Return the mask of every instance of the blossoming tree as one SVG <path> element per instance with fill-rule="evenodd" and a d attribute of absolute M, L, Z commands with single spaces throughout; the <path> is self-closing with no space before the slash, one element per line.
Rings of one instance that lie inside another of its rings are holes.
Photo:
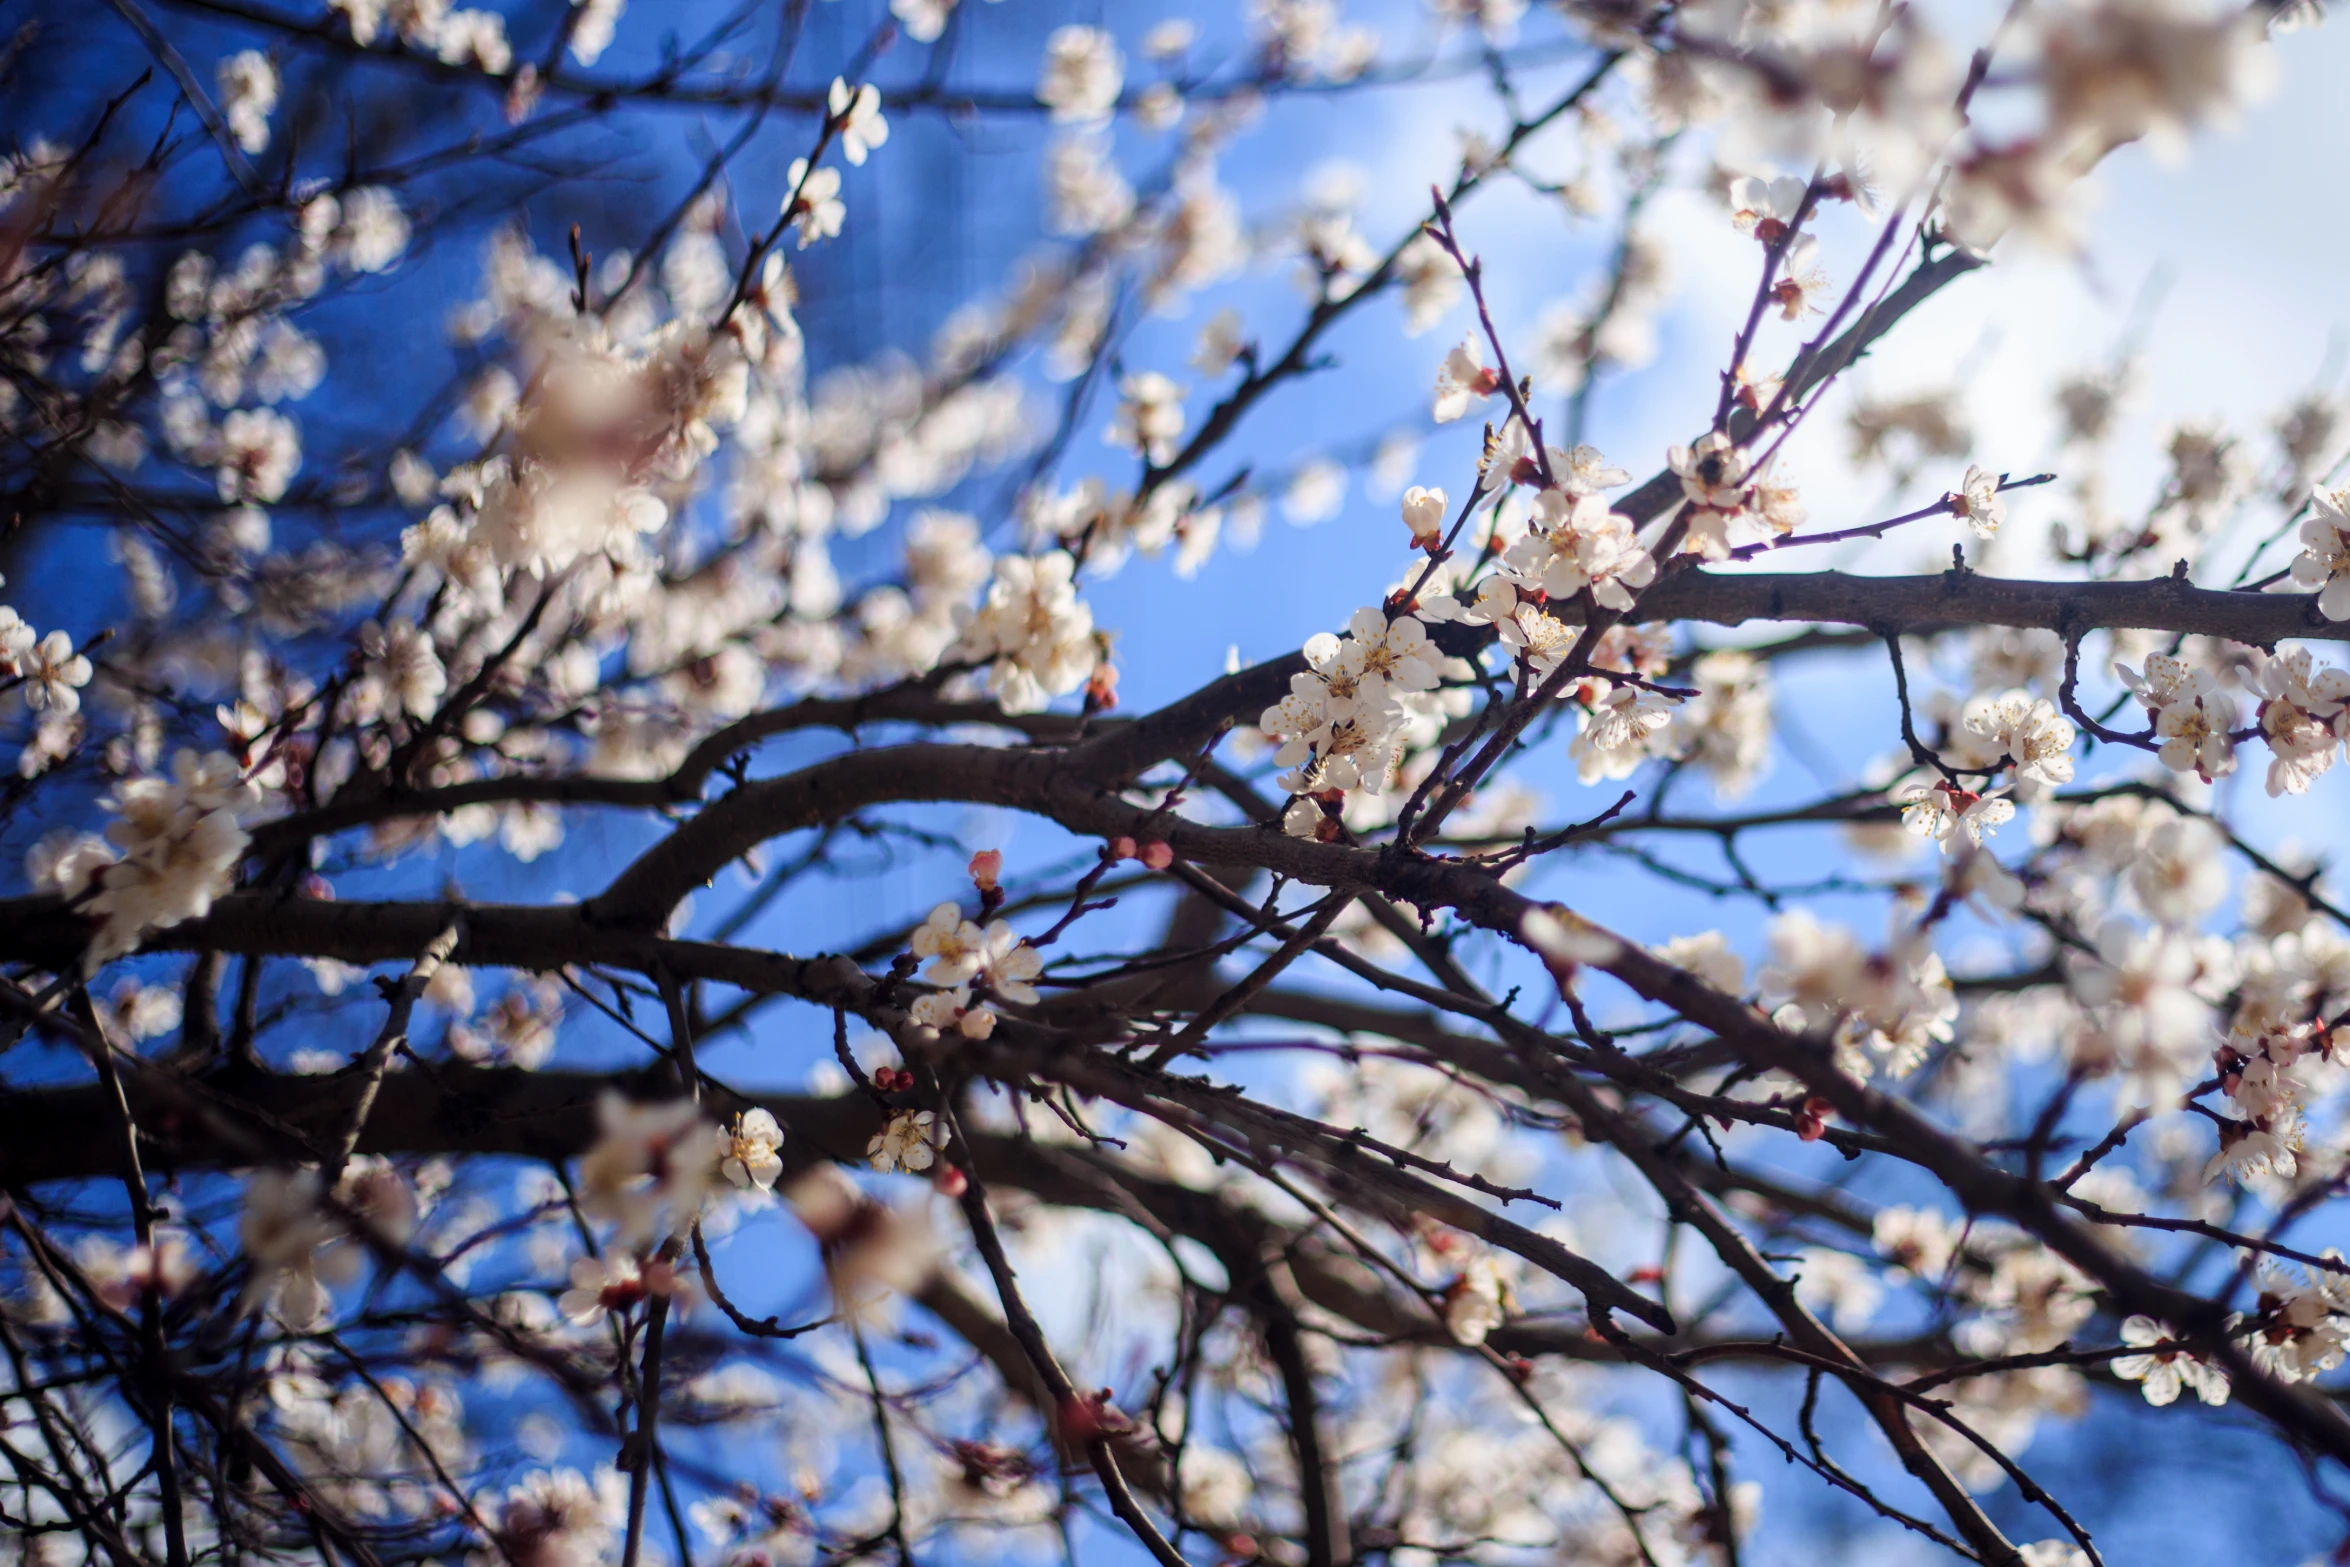
<path fill-rule="evenodd" d="M 2100 486 L 2140 349 L 2057 387 L 2048 455 L 1978 449 L 1955 396 L 1870 392 L 1921 307 L 2080 241 L 2081 184 L 2118 148 L 2185 144 L 2248 98 L 2314 6 L 2055 0 L 1969 21 L 1902 7 L 1453 0 L 1358 20 L 1319 0 L 1163 19 L 962 3 L 454 7 L 445 0 L 117 0 L 43 9 L 0 51 L 0 480 L 8 493 L 0 721 L 12 894 L 0 906 L 0 1522 L 18 1561 L 576 1564 L 1042 1561 L 1738 1563 L 1786 1496 L 1985 1564 L 2100 1563 L 2100 1516 L 2033 1476 L 2035 1437 L 2129 1418 L 2247 1423 L 2334 1498 L 2350 1470 L 2350 1263 L 2326 1246 L 2349 1171 L 2350 916 L 2288 839 L 2333 848 L 2350 708 L 2350 424 L 2322 391 L 2291 404 L 2271 442 L 2183 424 L 2141 508 Z M 1382 231 L 1344 178 L 1254 203 L 1228 179 L 1291 105 L 1368 127 L 1409 94 L 1468 124 L 1411 222 Z M 1293 652 L 1217 667 L 1193 620 L 1121 643 L 1116 591 L 1210 595 L 1270 509 L 1312 523 L 1329 573 L 1279 584 Z M 1736 256 L 1735 328 L 1695 383 L 1644 374 L 1674 294 L 1657 208 L 1678 200 Z M 1041 155 L 1040 211 L 975 231 L 909 185 L 1013 147 Z M 912 259 L 946 241 L 928 347 L 905 352 L 845 253 Z M 1298 434 L 1341 359 L 1418 366 L 1360 440 Z M 1509 305 L 1570 231 L 1610 236 L 1551 311 Z M 1847 696 L 1824 753 L 1777 695 L 1827 668 Z M 1663 409 L 1683 441 L 1599 450 L 1613 406 Z M 1946 569 L 1836 570 L 1913 541 Z"/>

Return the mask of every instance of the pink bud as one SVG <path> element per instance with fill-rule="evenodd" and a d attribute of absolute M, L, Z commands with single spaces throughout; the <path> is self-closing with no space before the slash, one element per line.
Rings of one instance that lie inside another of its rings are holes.
<path fill-rule="evenodd" d="M 1139 858 L 1152 871 L 1165 871 L 1174 861 L 1174 852 L 1170 845 L 1162 841 L 1152 841 L 1142 847 Z"/>
<path fill-rule="evenodd" d="M 1072 1397 L 1061 1400 L 1058 1411 L 1061 1426 L 1066 1439 L 1074 1444 L 1083 1444 L 1102 1434 L 1102 1425 L 1098 1408 L 1082 1397 Z"/>
<path fill-rule="evenodd" d="M 1120 835 L 1109 840 L 1107 847 L 1113 859 L 1121 861 L 1137 858 L 1138 853 L 1137 844 L 1131 836 Z"/>
<path fill-rule="evenodd" d="M 977 852 L 971 858 L 968 865 L 968 871 L 976 887 L 983 891 L 994 889 L 997 885 L 1003 862 L 1002 851 L 991 849 Z"/>
<path fill-rule="evenodd" d="M 1083 1443 L 1098 1439 L 1122 1436 L 1132 1431 L 1133 1423 L 1111 1403 L 1112 1390 L 1105 1388 L 1090 1394 L 1081 1394 L 1062 1400 L 1057 1410 L 1063 1435 L 1072 1442 Z"/>

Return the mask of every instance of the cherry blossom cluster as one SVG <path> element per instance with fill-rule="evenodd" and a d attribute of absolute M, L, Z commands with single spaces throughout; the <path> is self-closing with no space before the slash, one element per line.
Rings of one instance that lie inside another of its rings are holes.
<path fill-rule="evenodd" d="M 1848 928 L 1824 923 L 1805 910 L 1791 910 L 1770 925 L 1771 962 L 1757 974 L 1761 1000 L 1781 1027 L 1833 1038 L 1843 1070 L 1863 1080 L 1880 1071 L 1896 1079 L 1920 1067 L 1937 1045 L 1954 1037 L 1959 1008 L 1941 958 L 1914 929 L 1901 933 L 1891 951 L 1871 952 Z"/>
<path fill-rule="evenodd" d="M 1039 999 L 1034 983 L 1043 971 L 1042 955 L 1004 921 L 994 920 L 985 927 L 963 917 L 954 903 L 941 903 L 914 933 L 909 949 L 924 962 L 922 976 L 938 988 L 916 1000 L 911 1013 L 922 1025 L 973 1039 L 987 1039 L 996 1027 L 997 1015 L 981 996 L 1027 1007 Z"/>
<path fill-rule="evenodd" d="M 2293 648 L 2241 669 L 2157 654 L 2148 657 L 2142 670 L 2117 664 L 2116 673 L 2145 710 L 2151 728 L 2146 742 L 2167 769 L 2212 781 L 2235 771 L 2238 745 L 2257 737 L 2271 754 L 2264 782 L 2269 796 L 2304 794 L 2334 764 L 2350 734 L 2350 673 L 2318 665 L 2308 648 Z M 2251 727 L 2237 728 L 2248 701 Z M 2240 700 L 2230 686 L 2243 690 Z"/>
<path fill-rule="evenodd" d="M 28 874 L 36 885 L 82 903 L 100 921 L 85 960 L 92 968 L 135 948 L 147 933 L 205 915 L 215 899 L 233 887 L 249 838 L 245 825 L 260 799 L 233 756 L 216 752 L 204 757 L 182 749 L 169 775 L 141 775 L 125 779 L 104 802 L 114 817 L 103 836 L 62 832 L 45 837 L 28 858 Z"/>
<path fill-rule="evenodd" d="M 1318 633 L 1303 649 L 1309 667 L 1292 677 L 1290 694 L 1260 717 L 1259 730 L 1278 745 L 1274 760 L 1285 769 L 1279 783 L 1294 796 L 1284 816 L 1284 830 L 1295 836 L 1334 840 L 1344 831 L 1338 812 L 1350 790 L 1382 791 L 1398 763 L 1398 746 L 1413 710 L 1426 711 L 1446 660 L 1430 640 L 1426 620 L 1442 617 L 1423 605 L 1418 612 L 1393 616 L 1378 608 L 1359 608 L 1350 619 L 1346 636 Z"/>

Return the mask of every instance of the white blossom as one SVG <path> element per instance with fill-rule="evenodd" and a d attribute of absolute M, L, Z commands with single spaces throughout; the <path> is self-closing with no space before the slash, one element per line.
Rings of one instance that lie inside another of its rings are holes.
<path fill-rule="evenodd" d="M 891 0 L 890 12 L 902 25 L 908 38 L 921 43 L 935 42 L 941 36 L 958 0 Z"/>
<path fill-rule="evenodd" d="M 504 17 L 495 11 L 472 8 L 446 11 L 432 34 L 441 61 L 451 65 L 470 65 L 490 76 L 505 76 L 512 68 L 512 49 L 505 32 Z"/>
<path fill-rule="evenodd" d="M 1775 244 L 1785 238 L 1801 207 L 1809 185 L 1801 176 L 1768 177 L 1741 176 L 1731 181 L 1728 190 L 1733 226 L 1764 244 Z"/>
<path fill-rule="evenodd" d="M 1634 590 L 1648 585 L 1655 577 L 1655 564 L 1637 540 L 1631 519 L 1611 510 L 1606 501 L 1593 493 L 1570 496 L 1559 490 L 1545 490 L 1537 496 L 1533 507 L 1537 527 L 1503 555 L 1505 571 L 1522 586 L 1564 600 L 1588 589 L 1595 603 L 1621 613 L 1634 607 Z"/>
<path fill-rule="evenodd" d="M 937 1155 L 931 1136 L 934 1119 L 932 1112 L 905 1110 L 894 1113 L 883 1128 L 868 1142 L 867 1157 L 873 1168 L 884 1173 L 919 1173 L 930 1168 Z"/>
<path fill-rule="evenodd" d="M 223 502 L 250 501 L 272 503 L 281 500 L 301 461 L 298 432 L 291 419 L 265 408 L 232 410 L 222 421 L 219 433 L 220 455 L 216 472 L 218 492 Z"/>
<path fill-rule="evenodd" d="M 1075 561 L 1066 551 L 1053 551 L 1038 557 L 1008 556 L 998 561 L 989 591 L 964 628 L 955 656 L 989 663 L 989 687 L 1006 713 L 1040 712 L 1051 700 L 1083 685 L 1100 660 L 1091 610 L 1077 598 L 1073 584 Z"/>
<path fill-rule="evenodd" d="M 2004 785 L 1977 794 L 1943 779 L 1911 783 L 1897 800 L 1904 805 L 1902 822 L 1911 832 L 1940 844 L 1945 854 L 1952 854 L 1963 846 L 1980 846 L 1984 837 L 2014 817 L 2014 806 Z"/>
<path fill-rule="evenodd" d="M 383 187 L 370 185 L 345 192 L 340 201 L 341 226 L 337 234 L 343 263 L 356 273 L 371 274 L 389 270 L 405 252 L 411 236 L 411 226 L 395 192 Z"/>
<path fill-rule="evenodd" d="M 1465 282 L 1459 266 L 1430 235 L 1416 234 L 1399 252 L 1394 270 L 1403 290 L 1406 336 L 1418 336 L 1451 310 L 1465 292 Z"/>
<path fill-rule="evenodd" d="M 2331 492 L 2316 488 L 2309 497 L 2312 514 L 2300 527 L 2303 550 L 2291 563 L 2290 573 L 2293 584 L 2317 594 L 2319 611 L 2329 620 L 2350 620 L 2350 491 Z"/>
<path fill-rule="evenodd" d="M 795 159 L 785 176 L 788 194 L 785 212 L 794 224 L 798 248 L 804 249 L 818 240 L 838 235 L 845 220 L 845 203 L 840 199 L 841 177 L 838 170 L 828 167 L 810 168 L 805 158 Z"/>
<path fill-rule="evenodd" d="M 976 955 L 975 977 L 1000 999 L 1022 1005 L 1034 1005 L 1039 996 L 1032 982 L 1042 974 L 1043 958 L 1028 942 L 1001 920 L 989 924 Z"/>
<path fill-rule="evenodd" d="M 945 1032 L 952 1031 L 967 1039 L 982 1040 L 992 1036 L 999 1017 L 989 1006 L 975 1003 L 972 988 L 968 983 L 945 990 L 934 991 L 916 998 L 908 1010 L 916 1023 Z"/>
<path fill-rule="evenodd" d="M 720 1165 L 721 1171 L 734 1186 L 769 1191 L 783 1168 L 779 1153 L 785 1133 L 771 1112 L 758 1106 L 742 1113 L 737 1119 Z"/>
<path fill-rule="evenodd" d="M 720 1129 L 706 1120 L 691 1099 L 639 1104 L 609 1089 L 597 1100 L 598 1138 L 578 1164 L 582 1207 L 591 1215 L 615 1222 L 626 1245 L 646 1246 L 690 1225 L 697 1216 L 728 1141 Z"/>
<path fill-rule="evenodd" d="M 840 142 L 843 156 L 853 165 L 863 165 L 871 149 L 886 143 L 889 131 L 887 120 L 880 110 L 880 90 L 868 81 L 852 90 L 844 78 L 835 77 L 829 90 L 827 104 L 828 112 Z"/>
<path fill-rule="evenodd" d="M 2258 1278 L 2264 1326 L 2252 1336 L 2250 1346 L 2255 1362 L 2267 1373 L 2289 1383 L 2304 1380 L 2340 1365 L 2350 1341 L 2350 1317 L 2343 1313 L 2350 1304 L 2338 1273 L 2292 1273 L 2274 1264 L 2262 1266 Z M 2324 1254 L 2331 1261 L 2340 1262 L 2340 1254 L 2331 1250 Z"/>
<path fill-rule="evenodd" d="M 1672 722 L 1671 700 L 1642 687 L 1622 684 L 1601 697 L 1594 706 L 1579 715 L 1579 731 L 1569 746 L 1569 754 L 1577 763 L 1578 778 L 1585 784 L 1628 776 L 1652 754 L 1651 745 Z"/>
<path fill-rule="evenodd" d="M 1123 65 L 1117 46 L 1106 32 L 1092 27 L 1073 25 L 1057 28 L 1047 39 L 1044 59 L 1035 98 L 1052 110 L 1053 120 L 1060 122 L 1085 122 L 1103 119 L 1115 109 L 1123 84 Z"/>
<path fill-rule="evenodd" d="M 610 46 L 627 0 L 571 0 L 578 17 L 571 31 L 568 53 L 581 65 L 593 65 Z"/>
<path fill-rule="evenodd" d="M 1142 454 L 1151 464 L 1162 465 L 1174 458 L 1177 440 L 1184 428 L 1183 389 L 1159 372 L 1141 372 L 1123 377 L 1119 386 L 1121 399 L 1115 421 L 1105 437 L 1110 444 Z"/>
<path fill-rule="evenodd" d="M 239 1241 L 252 1266 L 240 1309 L 251 1310 L 270 1302 L 283 1321 L 300 1330 L 310 1329 L 326 1312 L 329 1283 L 348 1283 L 354 1275 L 356 1254 L 344 1248 L 326 1250 L 343 1232 L 320 1206 L 320 1183 L 317 1171 L 262 1169 L 248 1177 L 238 1224 Z"/>
<path fill-rule="evenodd" d="M 1720 931 L 1706 931 L 1691 935 L 1673 937 L 1651 949 L 1661 960 L 1688 971 L 1714 989 L 1733 996 L 1744 994 L 1745 988 L 1745 961 L 1729 947 L 1726 937 Z"/>
<path fill-rule="evenodd" d="M 2085 144 L 2093 150 L 2144 137 L 2175 161 L 2189 129 L 2205 122 L 2230 123 L 2234 106 L 2263 92 L 2273 69 L 2255 19 L 2171 0 L 2078 0 L 2032 16 L 2041 54 L 2040 75 L 2054 141 L 2060 145 Z"/>
<path fill-rule="evenodd" d="M 1680 481 L 1686 532 L 1681 549 L 1713 561 L 1727 559 L 1732 549 L 1744 541 L 1742 530 L 1748 519 L 1750 462 L 1725 433 L 1715 430 L 1689 446 L 1674 446 L 1668 449 L 1667 465 Z"/>
<path fill-rule="evenodd" d="M 1822 922 L 1805 909 L 1794 909 L 1775 918 L 1768 929 L 1773 959 L 1757 976 L 1762 1002 L 1782 1028 L 1828 1033 L 1836 1043 L 1839 1068 L 1864 1079 L 1880 1067 L 1896 1078 L 1915 1070 L 1935 1045 L 1952 1039 L 1958 1008 L 1950 980 L 1938 956 L 1909 938 L 1889 953 L 1873 954 L 1847 928 Z"/>
<path fill-rule="evenodd" d="M 1435 423 L 1447 423 L 1459 419 L 1468 411 L 1471 401 L 1489 396 L 1500 386 L 1497 373 L 1483 365 L 1473 333 L 1451 350 L 1441 365 L 1436 378 L 1432 413 Z"/>
<path fill-rule="evenodd" d="M 625 1251 L 614 1250 L 601 1257 L 575 1258 L 567 1272 L 571 1287 L 557 1296 L 556 1307 L 566 1319 L 581 1327 L 596 1327 L 609 1315 L 625 1315 L 650 1294 L 645 1270 L 636 1257 Z"/>
<path fill-rule="evenodd" d="M 1047 152 L 1047 172 L 1051 201 L 1051 225 L 1054 233 L 1074 237 L 1111 233 L 1121 228 L 1135 215 L 1135 193 L 1112 159 L 1106 136 L 1080 131 L 1054 140 Z M 1232 360 L 1229 353 L 1218 364 L 1203 349 L 1206 373 L 1219 376 Z M 1230 353 L 1239 351 L 1235 342 Z"/>
<path fill-rule="evenodd" d="M 1954 515 L 1968 523 L 1978 536 L 1987 539 L 1994 536 L 2006 515 L 2005 503 L 2000 494 L 2001 475 L 1970 465 L 1959 489 L 1949 496 L 1949 505 Z"/>
<path fill-rule="evenodd" d="M 1826 271 L 1818 264 L 1818 242 L 1813 236 L 1804 233 L 1788 247 L 1783 259 L 1781 275 L 1772 287 L 1771 296 L 1783 320 L 1793 322 L 1824 311 L 1823 300 L 1833 292 L 1833 283 Z"/>
<path fill-rule="evenodd" d="M 2256 715 L 2257 727 L 2273 754 L 2265 785 L 2269 796 L 2306 793 L 2311 783 L 2333 765 L 2340 741 L 2335 721 L 2350 704 L 2350 675 L 2338 669 L 2317 669 L 2309 649 L 2297 648 L 2262 662 L 2248 682 L 2260 700 Z"/>
<path fill-rule="evenodd" d="M 1401 504 L 1402 516 L 1415 547 L 1434 549 L 1441 541 L 1448 515 L 1446 493 L 1442 489 L 1413 486 L 1404 493 Z"/>
<path fill-rule="evenodd" d="M 248 154 L 260 154 L 270 142 L 269 118 L 279 98 L 279 76 L 270 58 L 259 51 L 247 49 L 222 59 L 216 73 L 220 110 L 239 146 Z"/>
<path fill-rule="evenodd" d="M 491 1519 L 492 1548 L 476 1551 L 469 1558 L 469 1567 L 490 1567 L 494 1563 L 530 1562 L 533 1567 L 591 1567 L 615 1554 L 614 1531 L 604 1501 L 577 1470 L 532 1471 L 485 1509 Z"/>
<path fill-rule="evenodd" d="M 1470 1259 L 1470 1266 L 1443 1291 L 1443 1311 L 1446 1327 L 1456 1342 L 1473 1348 L 1484 1343 L 1491 1332 L 1504 1324 L 1507 1314 L 1507 1285 L 1491 1258 L 1481 1255 Z"/>
<path fill-rule="evenodd" d="M 944 987 L 962 984 L 979 971 L 984 949 L 984 935 L 977 923 L 963 918 L 953 903 L 940 903 L 914 932 L 909 946 L 916 957 L 927 959 L 923 977 Z"/>
<path fill-rule="evenodd" d="M 80 690 L 92 678 L 93 666 L 88 658 L 75 652 L 71 637 L 63 631 L 53 631 L 22 649 L 10 644 L 9 635 L 22 626 L 20 622 L 0 627 L 0 668 L 13 666 L 24 680 L 23 693 L 27 705 L 36 710 L 46 709 L 56 714 L 71 715 L 80 709 Z"/>
<path fill-rule="evenodd" d="M 370 621 L 362 628 L 360 639 L 368 675 L 382 686 L 392 710 L 417 718 L 431 718 L 447 688 L 447 674 L 429 635 L 408 620 L 394 620 L 387 628 Z"/>
<path fill-rule="evenodd" d="M 118 785 L 105 803 L 115 817 L 105 833 L 118 858 L 92 878 L 99 889 L 88 908 L 104 920 L 85 961 L 93 966 L 133 949 L 146 933 L 201 917 L 232 884 L 249 837 L 240 818 L 257 803 L 256 791 L 243 781 L 235 758 L 218 752 L 203 757 L 184 749 L 175 757 L 172 777 L 137 776 Z"/>
<path fill-rule="evenodd" d="M 1963 719 L 1966 730 L 1981 737 L 1992 756 L 2003 756 L 2013 764 L 2018 780 L 2058 786 L 2072 781 L 2075 769 L 2069 750 L 2077 736 L 2074 726 L 2058 712 L 2054 704 L 2017 689 L 1994 697 L 1978 697 L 1967 704 Z"/>
<path fill-rule="evenodd" d="M 2159 823 L 2147 835 L 2142 849 L 2130 872 L 2130 886 L 2143 910 L 2162 925 L 2189 928 L 2217 907 L 2226 894 L 2225 841 L 2218 829 L 2200 817 L 2179 817 Z"/>

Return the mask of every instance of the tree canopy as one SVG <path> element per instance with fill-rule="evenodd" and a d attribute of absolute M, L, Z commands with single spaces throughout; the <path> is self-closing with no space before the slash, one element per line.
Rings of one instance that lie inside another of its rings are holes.
<path fill-rule="evenodd" d="M 2328 883 L 2350 720 L 2350 408 L 2282 369 L 2269 431 L 2175 420 L 2130 464 L 2145 365 L 2171 350 L 2150 284 L 2109 356 L 2044 388 L 1985 381 L 1916 335 L 1941 305 L 2053 257 L 2090 269 L 2090 183 L 2109 158 L 2188 149 L 2258 99 L 2316 5 L 2060 0 L 1991 11 L 1705 0 L 1066 8 L 1030 2 L 119 0 L 20 7 L 0 54 L 0 765 L 0 1559 L 30 1563 L 752 1567 L 987 1560 L 1621 1567 L 1890 1558 L 2080 1567 L 2116 1525 L 2180 1528 L 2216 1492 L 2052 1482 L 2051 1448 L 2126 1474 L 2157 1431 L 2261 1489 L 2295 1550 L 2350 1528 L 2350 1264 L 2342 1256 L 2350 915 Z M 2031 397 L 2037 445 L 1977 437 L 1971 409 Z"/>

